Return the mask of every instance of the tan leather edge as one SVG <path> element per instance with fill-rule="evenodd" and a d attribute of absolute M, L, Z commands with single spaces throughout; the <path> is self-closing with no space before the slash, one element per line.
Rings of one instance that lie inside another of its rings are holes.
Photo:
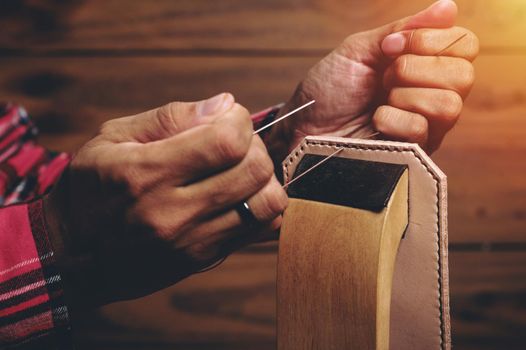
<path fill-rule="evenodd" d="M 305 152 L 306 147 L 310 145 L 322 145 L 332 147 L 332 152 L 342 147 L 360 149 L 374 151 L 411 152 L 419 160 L 429 173 L 437 182 L 438 186 L 437 190 L 438 218 L 439 254 L 440 259 L 439 264 L 440 306 L 440 310 L 442 330 L 441 333 L 442 337 L 441 342 L 443 350 L 451 350 L 451 334 L 449 290 L 448 249 L 447 226 L 447 177 L 423 150 L 416 144 L 392 141 L 374 140 L 367 140 L 326 136 L 307 136 L 290 154 L 283 162 L 282 166 L 284 177 L 284 184 L 289 181 Z M 315 153 L 321 155 L 329 155 L 331 151 L 326 154 Z"/>

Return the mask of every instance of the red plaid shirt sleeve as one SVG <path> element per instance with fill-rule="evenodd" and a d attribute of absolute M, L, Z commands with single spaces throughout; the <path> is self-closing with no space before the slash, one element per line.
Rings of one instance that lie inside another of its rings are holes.
<path fill-rule="evenodd" d="M 23 108 L 15 105 L 0 106 L 0 349 L 8 348 L 37 349 L 71 349 L 70 328 L 67 306 L 64 299 L 60 272 L 54 267 L 54 254 L 49 239 L 43 214 L 41 196 L 46 193 L 57 180 L 70 161 L 70 156 L 64 153 L 51 152 L 35 143 L 37 131 Z M 254 127 L 259 128 L 272 121 L 279 111 L 281 104 L 252 115 Z M 265 138 L 266 131 L 261 136 Z"/>
<path fill-rule="evenodd" d="M 70 348 L 68 313 L 64 300 L 60 276 L 54 267 L 54 256 L 45 227 L 40 196 L 44 194 L 58 178 L 69 162 L 69 156 L 62 153 L 50 152 L 35 143 L 36 129 L 29 119 L 24 109 L 15 105 L 0 106 L 0 207 L 0 276 L 0 348 L 61 349 Z"/>

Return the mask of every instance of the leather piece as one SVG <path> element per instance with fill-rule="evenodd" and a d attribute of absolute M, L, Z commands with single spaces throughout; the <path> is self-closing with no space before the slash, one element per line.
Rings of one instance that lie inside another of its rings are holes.
<path fill-rule="evenodd" d="M 411 144 L 396 142 L 328 137 L 307 137 L 291 154 L 283 163 L 284 180 L 289 182 L 304 154 L 327 156 L 339 148 L 344 148 L 337 157 L 407 165 L 409 172 L 409 223 L 405 237 L 400 246 L 395 267 L 391 305 L 390 349 L 451 349 L 451 341 L 449 303 L 449 290 L 447 244 L 447 186 L 446 177 L 424 152 L 415 144 Z"/>
<path fill-rule="evenodd" d="M 289 197 L 309 200 L 369 210 L 377 212 L 382 210 L 386 206 L 399 179 L 407 167 L 404 165 L 333 157 L 320 166 L 305 174 L 302 179 L 291 184 L 287 189 Z M 294 173 L 293 179 L 302 174 L 325 158 L 319 155 L 305 154 L 299 163 Z"/>

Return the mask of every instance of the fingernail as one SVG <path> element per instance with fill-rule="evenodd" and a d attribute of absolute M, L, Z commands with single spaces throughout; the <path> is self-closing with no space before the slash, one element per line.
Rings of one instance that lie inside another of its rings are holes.
<path fill-rule="evenodd" d="M 223 113 L 231 109 L 234 103 L 234 99 L 232 95 L 228 93 L 222 93 L 206 100 L 199 102 L 196 107 L 196 114 L 199 116 L 205 116 Z"/>
<path fill-rule="evenodd" d="M 447 5 L 448 7 L 451 2 L 455 2 L 452 0 L 438 0 L 429 6 L 428 9 L 430 9 L 436 7 L 441 6 L 445 4 L 449 4 Z"/>
<path fill-rule="evenodd" d="M 438 8 L 444 6 L 448 7 L 453 2 L 455 2 L 452 0 L 440 0 L 436 1 L 432 4 L 423 10 L 414 15 L 413 17 L 417 17 L 421 15 L 426 13 L 432 9 Z"/>
<path fill-rule="evenodd" d="M 406 43 L 406 37 L 401 33 L 396 33 L 388 35 L 383 41 L 382 44 L 382 50 L 385 55 L 391 56 L 395 56 L 400 54 L 405 51 Z"/>
<path fill-rule="evenodd" d="M 414 29 L 423 27 L 438 28 L 448 28 L 454 25 L 457 15 L 458 10 L 455 1 L 451 0 L 438 0 L 427 8 L 412 16 L 408 22 L 404 25 L 403 29 L 407 30 L 410 29 Z"/>

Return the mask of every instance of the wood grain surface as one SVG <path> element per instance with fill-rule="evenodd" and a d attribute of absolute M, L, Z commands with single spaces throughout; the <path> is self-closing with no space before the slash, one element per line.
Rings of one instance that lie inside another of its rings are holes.
<path fill-rule="evenodd" d="M 145 298 L 108 306 L 92 314 L 76 327 L 79 349 L 270 349 L 276 348 L 275 325 L 275 302 L 277 247 L 271 243 L 264 246 L 257 246 L 233 255 L 219 268 L 209 273 L 194 276 L 172 287 Z M 526 336 L 523 331 L 526 326 L 526 252 L 468 252 L 450 251 L 450 272 L 453 349 L 523 349 L 526 342 Z"/>
<path fill-rule="evenodd" d="M 397 1 L 395 6 L 391 0 L 377 0 L 365 2 L 358 0 L 277 0 L 255 1 L 238 0 L 220 1 L 198 0 L 158 0 L 154 1 L 130 0 L 77 0 L 66 2 L 57 0 L 27 1 L 5 1 L 0 4 L 0 18 L 8 24 L 7 29 L 0 32 L 0 47 L 25 51 L 50 50 L 91 50 L 100 54 L 129 50 L 138 53 L 149 50 L 160 50 L 164 52 L 198 50 L 205 52 L 212 50 L 277 50 L 287 52 L 298 50 L 329 50 L 351 33 L 376 27 L 415 13 L 431 4 L 432 0 Z M 485 50 L 526 50 L 526 45 L 523 34 L 526 29 L 526 3 L 521 0 L 457 0 L 460 9 L 459 24 L 470 28 L 478 34 Z"/>
<path fill-rule="evenodd" d="M 239 101 L 253 111 L 286 100 L 309 67 L 317 61 L 317 57 L 155 57 L 135 58 L 11 58 L 0 59 L 0 97 L 19 102 L 28 108 L 42 130 L 41 141 L 50 148 L 72 152 L 92 136 L 103 121 L 111 118 L 140 112 L 176 100 L 196 100 L 224 91 L 232 91 Z M 502 242 L 526 242 L 524 231 L 526 224 L 526 163 L 518 160 L 525 157 L 526 148 L 526 91 L 523 86 L 526 79 L 526 56 L 484 55 L 476 61 L 477 81 L 459 123 L 447 138 L 441 150 L 433 158 L 449 177 L 450 213 L 450 242 L 464 244 Z M 494 67 L 514 67 L 513 70 L 498 70 Z"/>
<path fill-rule="evenodd" d="M 194 100 L 223 91 L 232 91 L 240 101 L 253 111 L 286 99 L 309 67 L 350 33 L 384 24 L 431 4 L 430 0 L 373 1 L 343 0 L 222 0 L 159 0 L 155 1 L 129 0 L 21 0 L 0 2 L 0 97 L 26 105 L 42 131 L 41 141 L 51 148 L 74 151 L 93 134 L 101 122 L 114 117 L 135 113 L 175 100 Z M 451 133 L 440 151 L 433 158 L 449 176 L 451 299 L 454 349 L 526 349 L 526 305 L 526 185 L 524 180 L 526 141 L 526 40 L 526 3 L 522 0 L 457 0 L 460 10 L 460 24 L 472 29 L 481 39 L 482 55 L 476 63 L 477 81 L 459 124 Z M 143 299 L 111 305 L 86 316 L 83 323 L 75 326 L 78 349 L 275 349 L 275 291 L 276 247 L 271 245 L 250 248 L 233 256 L 221 267 L 209 273 L 195 276 L 175 286 Z"/>

